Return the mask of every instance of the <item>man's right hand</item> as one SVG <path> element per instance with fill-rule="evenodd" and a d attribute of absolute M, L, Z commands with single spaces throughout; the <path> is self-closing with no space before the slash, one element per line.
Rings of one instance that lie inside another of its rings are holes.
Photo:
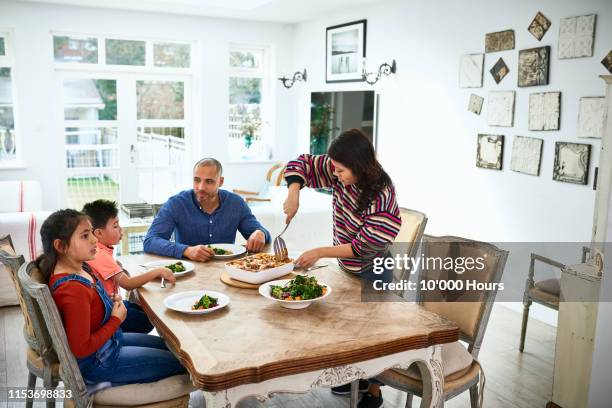
<path fill-rule="evenodd" d="M 184 252 L 183 255 L 187 258 L 194 261 L 204 262 L 208 261 L 213 258 L 214 254 L 213 250 L 205 245 L 197 245 L 195 246 L 187 247 Z"/>

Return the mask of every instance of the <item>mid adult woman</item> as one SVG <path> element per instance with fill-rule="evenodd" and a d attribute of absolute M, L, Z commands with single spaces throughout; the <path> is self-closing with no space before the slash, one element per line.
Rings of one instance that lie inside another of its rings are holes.
<path fill-rule="evenodd" d="M 288 163 L 285 173 L 288 189 L 288 196 L 284 204 L 287 224 L 299 210 L 299 190 L 304 187 L 318 188 L 331 187 L 333 194 L 333 217 L 334 227 L 333 246 L 316 248 L 304 252 L 296 261 L 296 266 L 309 267 L 322 258 L 337 258 L 341 268 L 347 272 L 371 276 L 374 258 L 385 256 L 388 246 L 393 242 L 399 231 L 401 224 L 401 220 L 393 183 L 376 158 L 373 146 L 367 137 L 358 129 L 351 129 L 344 132 L 332 142 L 326 155 L 315 155 L 303 154 L 295 160 Z M 383 406 L 383 401 L 378 384 L 369 384 L 365 381 L 360 381 L 360 390 L 369 391 L 362 397 L 358 408 L 377 408 Z M 349 395 L 350 385 L 332 388 L 332 393 L 339 395 Z"/>

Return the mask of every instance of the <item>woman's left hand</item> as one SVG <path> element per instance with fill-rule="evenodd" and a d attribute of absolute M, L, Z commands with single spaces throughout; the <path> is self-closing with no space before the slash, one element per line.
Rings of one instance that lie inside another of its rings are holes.
<path fill-rule="evenodd" d="M 319 249 L 313 249 L 307 251 L 303 253 L 296 259 L 295 264 L 296 267 L 307 268 L 313 266 L 321 257 Z"/>

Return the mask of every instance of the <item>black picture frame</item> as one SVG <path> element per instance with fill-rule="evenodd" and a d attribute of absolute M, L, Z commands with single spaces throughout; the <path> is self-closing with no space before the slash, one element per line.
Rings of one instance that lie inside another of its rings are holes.
<path fill-rule="evenodd" d="M 357 82 L 363 82 L 362 74 L 363 60 L 366 56 L 367 20 L 364 19 L 326 28 L 326 44 L 325 73 L 326 83 Z M 345 46 L 345 50 L 337 49 L 334 55 L 334 47 L 339 45 Z M 334 36 L 336 36 L 336 41 L 334 44 Z"/>

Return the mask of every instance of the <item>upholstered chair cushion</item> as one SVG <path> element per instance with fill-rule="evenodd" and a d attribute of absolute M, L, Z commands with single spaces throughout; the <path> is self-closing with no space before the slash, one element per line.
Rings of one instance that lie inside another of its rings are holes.
<path fill-rule="evenodd" d="M 397 388 L 398 387 L 413 390 L 419 394 L 422 394 L 422 383 L 420 379 L 415 379 L 406 375 L 400 371 L 393 369 L 384 372 L 376 378 L 386 384 Z M 466 371 L 462 371 L 459 377 L 457 373 L 444 379 L 444 393 L 448 393 L 463 387 L 469 382 L 474 380 L 480 374 L 480 366 L 476 363 L 474 361 Z"/>
<path fill-rule="evenodd" d="M 556 278 L 551 278 L 553 279 L 548 279 L 540 281 L 535 283 L 535 287 L 545 292 L 558 296 L 560 295 L 560 280 Z"/>
<path fill-rule="evenodd" d="M 107 388 L 95 394 L 94 399 L 95 405 L 118 406 L 136 406 L 171 400 L 183 396 L 187 395 L 195 389 L 188 375 L 178 375 L 163 379 L 157 382 L 137 384 L 133 384 Z"/>

